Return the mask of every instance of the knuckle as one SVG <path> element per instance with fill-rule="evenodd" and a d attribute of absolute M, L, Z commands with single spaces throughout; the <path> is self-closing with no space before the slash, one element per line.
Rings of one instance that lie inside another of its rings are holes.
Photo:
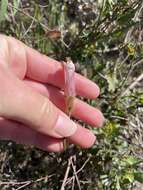
<path fill-rule="evenodd" d="M 42 127 L 45 128 L 45 127 L 48 128 L 49 131 L 52 131 L 53 128 L 55 123 L 55 118 L 57 111 L 56 113 L 56 109 L 54 109 L 54 105 L 49 100 L 45 98 L 45 100 L 44 100 L 40 109 L 39 112 L 38 122 L 37 122 L 39 127 L 42 128 Z"/>
<path fill-rule="evenodd" d="M 51 110 L 51 106 L 50 101 L 46 101 L 48 100 L 46 99 L 45 98 L 40 108 L 39 112 L 39 116 L 38 121 L 39 119 L 38 123 L 41 124 L 45 119 L 45 117 L 50 116 Z"/>

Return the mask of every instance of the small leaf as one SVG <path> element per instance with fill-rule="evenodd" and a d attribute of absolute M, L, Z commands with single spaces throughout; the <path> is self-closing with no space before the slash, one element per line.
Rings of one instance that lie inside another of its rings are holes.
<path fill-rule="evenodd" d="M 137 158 L 132 156 L 129 156 L 125 158 L 124 157 L 123 162 L 124 162 L 129 165 L 131 166 L 139 164 L 141 161 L 141 160 Z"/>
<path fill-rule="evenodd" d="M 7 15 L 8 1 L 9 0 L 1 0 L 0 11 L 0 22 L 4 21 Z"/>
<path fill-rule="evenodd" d="M 128 46 L 128 55 L 133 56 L 135 55 L 136 51 L 134 45 L 130 43 L 131 44 L 128 44 L 127 48 Z"/>
<path fill-rule="evenodd" d="M 50 30 L 52 31 L 48 31 L 46 34 L 46 36 L 50 38 L 51 39 L 56 39 L 61 37 L 61 32 L 57 30 Z"/>
<path fill-rule="evenodd" d="M 143 95 L 140 95 L 140 99 L 139 100 L 142 106 L 143 104 Z"/>
<path fill-rule="evenodd" d="M 110 122 L 105 126 L 103 131 L 104 131 L 106 136 L 112 138 L 116 137 L 117 135 L 118 137 L 119 131 L 119 125 L 115 123 Z"/>
<path fill-rule="evenodd" d="M 118 18 L 118 22 L 121 24 L 124 24 L 128 22 L 126 21 L 131 22 L 132 22 L 132 20 L 134 16 L 136 9 L 129 9 L 131 10 L 127 11 Z"/>
<path fill-rule="evenodd" d="M 118 81 L 116 77 L 116 72 L 108 74 L 105 76 L 105 77 L 108 83 L 109 89 L 110 92 L 114 92 L 118 83 Z"/>
<path fill-rule="evenodd" d="M 134 173 L 130 171 L 128 171 L 124 174 L 123 179 L 128 180 L 131 184 L 134 180 Z"/>
<path fill-rule="evenodd" d="M 14 6 L 13 10 L 13 14 L 14 16 L 17 12 L 17 10 L 19 6 L 20 0 L 13 0 L 13 6 Z"/>
<path fill-rule="evenodd" d="M 138 172 L 134 173 L 134 176 L 135 180 L 136 180 L 141 183 L 143 183 L 143 172 Z"/>

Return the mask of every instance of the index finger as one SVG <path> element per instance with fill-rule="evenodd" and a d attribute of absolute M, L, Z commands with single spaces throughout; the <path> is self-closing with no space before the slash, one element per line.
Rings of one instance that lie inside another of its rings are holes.
<path fill-rule="evenodd" d="M 31 79 L 41 82 L 50 84 L 63 89 L 64 87 L 64 74 L 63 67 L 62 63 L 57 61 L 42 54 L 35 50 L 28 47 L 26 47 L 27 63 L 27 71 L 26 76 Z M 100 92 L 99 87 L 95 83 L 84 77 L 79 74 L 76 73 L 75 77 L 76 91 L 77 95 L 81 95 L 80 96 L 92 99 L 94 99 L 98 96 Z"/>

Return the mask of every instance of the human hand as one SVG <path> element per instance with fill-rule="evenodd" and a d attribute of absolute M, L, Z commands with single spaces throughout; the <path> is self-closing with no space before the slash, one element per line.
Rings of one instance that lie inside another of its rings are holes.
<path fill-rule="evenodd" d="M 90 130 L 86 129 L 69 119 L 64 112 L 65 108 L 64 97 L 62 90 L 64 83 L 64 75 L 63 68 L 61 63 L 41 54 L 35 50 L 32 49 L 21 42 L 11 37 L 0 35 L 0 139 L 12 140 L 20 143 L 33 145 L 45 150 L 57 152 L 64 150 L 63 144 L 64 138 L 67 138 L 71 143 L 76 144 L 84 148 L 91 147 L 95 141 L 95 136 Z M 100 111 L 90 106 L 86 103 L 76 98 L 74 102 L 74 106 L 72 116 L 77 119 L 79 119 L 92 126 L 101 127 L 103 123 L 104 117 Z M 76 84 L 76 93 L 83 97 L 94 99 L 99 95 L 99 87 L 94 83 L 78 74 L 75 75 Z"/>

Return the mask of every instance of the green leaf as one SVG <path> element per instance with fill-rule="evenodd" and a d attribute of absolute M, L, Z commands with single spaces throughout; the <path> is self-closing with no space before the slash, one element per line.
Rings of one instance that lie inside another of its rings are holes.
<path fill-rule="evenodd" d="M 19 6 L 20 0 L 13 0 L 13 6 L 14 6 L 13 10 L 13 14 L 14 16 L 17 12 L 17 10 Z"/>
<path fill-rule="evenodd" d="M 129 156 L 125 158 L 124 157 L 123 162 L 124 162 L 129 165 L 131 166 L 139 164 L 141 161 L 141 160 L 137 158 L 132 156 Z"/>
<path fill-rule="evenodd" d="M 133 56 L 135 55 L 136 51 L 134 45 L 130 43 L 131 44 L 128 44 L 127 48 L 128 46 L 128 55 Z"/>
<path fill-rule="evenodd" d="M 134 176 L 135 180 L 136 180 L 141 183 L 143 183 L 143 172 L 138 172 L 134 173 Z"/>
<path fill-rule="evenodd" d="M 134 180 L 134 173 L 130 171 L 128 171 L 124 174 L 123 179 L 128 180 L 131 184 Z"/>
<path fill-rule="evenodd" d="M 110 138 L 114 138 L 114 137 L 118 136 L 119 132 L 119 125 L 115 123 L 111 122 L 107 123 L 107 124 L 104 128 L 103 130 L 106 136 Z"/>
<path fill-rule="evenodd" d="M 124 24 L 128 22 L 131 22 L 134 16 L 136 9 L 130 9 L 130 10 L 121 15 L 118 19 L 118 21 L 120 24 Z"/>
<path fill-rule="evenodd" d="M 140 95 L 140 100 L 139 100 L 142 105 L 143 105 L 143 95 Z"/>
<path fill-rule="evenodd" d="M 116 72 L 112 72 L 114 73 L 107 74 L 105 77 L 108 83 L 109 91 L 114 92 L 118 83 L 117 77 L 116 76 Z"/>
<path fill-rule="evenodd" d="M 8 1 L 9 0 L 1 0 L 0 11 L 0 22 L 4 21 L 7 15 Z"/>

